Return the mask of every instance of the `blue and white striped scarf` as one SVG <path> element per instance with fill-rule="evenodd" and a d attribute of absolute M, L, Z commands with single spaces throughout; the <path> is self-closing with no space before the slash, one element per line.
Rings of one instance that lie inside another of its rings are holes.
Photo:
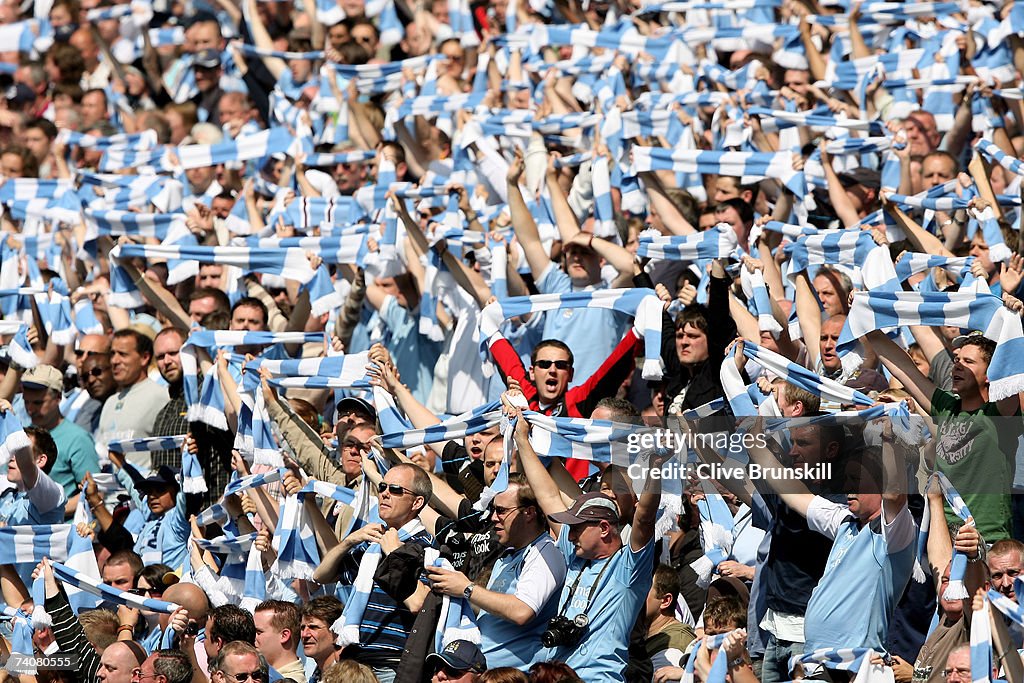
<path fill-rule="evenodd" d="M 990 294 L 962 291 L 948 293 L 930 292 L 873 292 L 855 292 L 852 304 L 838 344 L 840 351 L 850 348 L 859 338 L 872 331 L 910 325 L 959 327 L 970 330 L 988 330 L 1003 304 L 1000 298 Z"/>
<path fill-rule="evenodd" d="M 180 355 L 184 379 L 184 393 L 189 412 L 188 421 L 200 421 L 222 429 L 226 429 L 226 419 L 220 421 L 216 415 L 219 400 L 219 412 L 223 418 L 223 399 L 208 391 L 208 387 L 216 372 L 215 365 L 206 376 L 203 397 L 200 396 L 198 378 L 199 367 L 195 352 L 195 348 L 202 348 L 208 351 L 222 347 L 231 347 L 243 345 L 267 345 L 279 343 L 288 344 L 323 341 L 323 335 L 294 332 L 279 332 L 210 331 L 200 330 L 191 334 L 181 349 Z"/>
<path fill-rule="evenodd" d="M 28 327 L 27 323 L 9 320 L 0 320 L 0 335 L 14 335 L 13 339 L 6 346 L 8 354 L 13 361 L 22 367 L 28 369 L 36 367 L 38 363 L 38 359 L 31 347 L 27 335 Z"/>
<path fill-rule="evenodd" d="M 304 284 L 313 278 L 314 273 L 303 250 L 298 248 L 276 249 L 264 249 L 240 247 L 179 246 L 165 245 L 129 245 L 117 245 L 111 253 L 112 258 L 145 258 L 185 260 L 193 260 L 199 263 L 213 263 L 237 267 L 246 272 L 254 272 L 277 275 L 286 279 L 296 280 Z"/>
<path fill-rule="evenodd" d="M 365 611 L 373 588 L 374 576 L 381 557 L 381 548 L 379 543 L 371 543 L 361 558 L 356 578 L 353 584 L 351 593 L 342 615 L 330 628 L 337 635 L 336 644 L 341 648 L 360 643 L 360 629 Z M 415 518 L 398 530 L 399 541 L 404 542 L 425 530 L 419 519 Z"/>
<path fill-rule="evenodd" d="M 782 355 L 760 346 L 748 340 L 743 340 L 743 356 L 755 361 L 764 369 L 776 377 L 821 398 L 823 402 L 867 407 L 876 403 L 871 398 L 859 391 L 817 374 L 789 360 Z M 747 388 L 741 379 L 735 363 L 730 361 L 722 364 L 721 375 L 724 390 L 735 415 L 749 416 L 758 414 L 747 392 Z"/>
<path fill-rule="evenodd" d="M 712 483 L 705 479 L 700 481 L 700 487 L 705 497 L 697 502 L 700 519 L 700 538 L 704 553 L 701 557 L 689 564 L 696 574 L 698 586 L 705 589 L 710 585 L 713 573 L 720 563 L 728 559 L 731 554 L 734 540 L 733 532 L 734 516 L 728 505 Z"/>
<path fill-rule="evenodd" d="M 100 597 L 106 601 L 118 605 L 122 605 L 135 609 L 164 614 L 170 614 L 180 606 L 172 603 L 136 595 L 128 591 L 115 588 L 72 568 L 53 561 L 52 566 L 56 578 L 65 584 Z"/>
<path fill-rule="evenodd" d="M 101 576 L 91 538 L 82 536 L 77 533 L 78 524 L 90 525 L 93 520 L 88 505 L 78 505 L 70 525 L 73 530 L 69 534 L 66 566 L 94 579 L 99 580 Z M 67 594 L 70 605 L 76 614 L 82 610 L 95 608 L 100 601 L 98 597 L 71 586 L 67 586 Z"/>
<path fill-rule="evenodd" d="M 17 450 L 27 450 L 32 448 L 31 442 L 23 429 L 19 419 L 12 410 L 0 414 L 0 461 L 7 463 Z"/>
<path fill-rule="evenodd" d="M 661 339 L 662 303 L 651 289 L 635 288 L 571 292 L 563 294 L 547 294 L 519 297 L 494 302 L 485 307 L 479 317 L 481 340 L 483 344 L 499 329 L 503 321 L 509 318 L 526 314 L 568 308 L 591 308 L 610 309 L 636 316 L 635 327 L 644 332 L 645 358 L 642 374 L 646 380 L 661 379 L 664 367 L 660 356 Z"/>
<path fill-rule="evenodd" d="M 698 261 L 719 258 L 727 258 L 734 253 L 738 245 L 735 230 L 727 224 L 720 224 L 708 230 L 686 235 L 672 235 L 668 236 L 648 234 L 640 235 L 637 256 L 650 259 L 681 261 Z"/>
<path fill-rule="evenodd" d="M 633 146 L 632 150 L 633 174 L 647 171 L 668 170 L 677 173 L 723 175 L 753 180 L 767 178 L 778 179 L 797 196 L 803 197 L 807 191 L 805 178 L 803 172 L 794 170 L 792 166 L 793 157 L 791 152 L 731 152 L 657 148 Z"/>
<path fill-rule="evenodd" d="M 211 145 L 186 145 L 175 148 L 158 148 L 154 150 L 138 150 L 134 148 L 116 147 L 106 150 L 97 169 L 103 172 L 115 172 L 124 168 L 152 167 L 157 170 L 168 172 L 199 168 L 206 168 L 232 162 L 260 160 L 274 154 L 290 153 L 297 148 L 307 153 L 313 152 L 310 138 L 297 138 L 285 127 L 278 127 Z M 172 149 L 180 165 L 175 167 L 169 153 Z"/>
<path fill-rule="evenodd" d="M 771 299 L 762 271 L 758 270 L 751 272 L 744 267 L 740 271 L 741 286 L 758 320 L 758 329 L 763 332 L 770 332 L 776 339 L 782 331 L 782 327 L 775 318 L 772 312 Z"/>
<path fill-rule="evenodd" d="M 473 434 L 479 433 L 500 423 L 501 419 L 501 410 L 500 403 L 495 401 L 453 417 L 434 425 L 419 429 L 404 429 L 400 431 L 385 431 L 382 437 L 382 445 L 387 448 L 405 449 L 427 444 L 458 439 Z M 389 427 L 384 423 L 383 412 L 378 403 L 378 413 L 382 416 L 381 423 L 385 430 Z"/>
<path fill-rule="evenodd" d="M 951 560 L 950 575 L 949 583 L 942 597 L 947 600 L 960 600 L 970 597 L 964 583 L 967 564 L 967 557 L 954 549 Z M 954 513 L 967 525 L 974 526 L 974 520 L 964 501 L 943 472 L 935 472 L 930 476 L 940 484 L 941 490 L 947 504 Z M 918 538 L 917 551 L 917 562 L 923 573 L 923 568 L 928 566 L 926 556 L 931 511 L 930 507 L 926 505 L 922 515 L 922 520 Z"/>
<path fill-rule="evenodd" d="M 95 235 L 124 235 L 148 237 L 154 237 L 160 240 L 165 240 L 172 231 L 186 229 L 186 216 L 182 213 L 144 213 L 116 210 L 98 210 L 86 208 L 83 213 L 87 226 L 95 231 Z"/>
<path fill-rule="evenodd" d="M 267 578 L 263 568 L 262 554 L 253 543 L 248 552 L 245 567 L 243 595 L 239 606 L 253 614 L 257 605 L 267 599 Z"/>
<path fill-rule="evenodd" d="M 971 621 L 969 642 L 970 646 L 970 663 L 972 683 L 988 683 L 991 679 L 993 668 L 992 639 L 989 601 L 986 595 L 984 599 L 980 610 L 975 610 Z"/>
<path fill-rule="evenodd" d="M 476 623 L 475 614 L 468 600 L 462 596 L 454 597 L 443 594 L 435 637 L 434 652 L 441 652 L 450 643 L 456 640 L 464 640 L 479 644 L 481 636 Z M 450 571 L 455 569 L 447 559 L 440 557 L 439 550 L 432 548 L 426 548 L 424 560 L 425 567 L 437 567 Z"/>
<path fill-rule="evenodd" d="M 828 265 L 845 265 L 852 266 L 862 264 L 870 251 L 877 246 L 872 237 L 870 232 L 856 229 L 848 229 L 800 237 L 796 242 L 785 246 L 785 251 L 790 257 L 788 276 L 793 280 L 798 273 L 802 272 L 813 266 Z"/>
<path fill-rule="evenodd" d="M 246 369 L 253 372 L 258 381 L 258 369 L 266 369 L 272 376 L 270 382 L 275 386 L 287 388 L 348 388 L 369 386 L 366 380 L 366 368 L 369 363 L 368 352 L 340 355 L 318 358 L 277 360 L 258 358 L 246 364 Z"/>
<path fill-rule="evenodd" d="M 37 563 L 46 557 L 60 561 L 66 560 L 71 528 L 69 524 L 59 524 L 55 525 L 31 525 L 0 527 L 0 564 Z"/>

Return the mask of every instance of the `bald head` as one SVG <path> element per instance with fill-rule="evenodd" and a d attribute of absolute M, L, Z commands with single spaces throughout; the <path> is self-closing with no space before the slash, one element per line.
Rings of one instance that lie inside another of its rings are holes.
<path fill-rule="evenodd" d="M 204 591 L 194 584 L 181 582 L 167 588 L 164 592 L 162 597 L 164 601 L 175 603 L 187 609 L 190 619 L 202 623 L 206 618 L 209 607 L 207 597 Z"/>
<path fill-rule="evenodd" d="M 134 648 L 126 643 L 131 641 L 116 641 L 104 650 L 100 659 L 100 665 L 96 674 L 96 679 L 101 683 L 130 683 L 132 679 L 132 670 L 138 667 L 145 658 L 145 653 L 136 643 Z"/>

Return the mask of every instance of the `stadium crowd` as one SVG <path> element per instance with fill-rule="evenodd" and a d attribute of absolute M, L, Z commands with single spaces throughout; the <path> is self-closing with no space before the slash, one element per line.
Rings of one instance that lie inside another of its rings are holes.
<path fill-rule="evenodd" d="M 1024 683 L 1024 469 L 1020 391 L 1024 391 L 1024 240 L 1020 239 L 1024 141 L 1024 7 L 1011 1 L 691 0 L 0 0 L 0 462 L 0 683 L 123 683 L 603 682 L 776 683 L 802 678 L 879 683 Z"/>

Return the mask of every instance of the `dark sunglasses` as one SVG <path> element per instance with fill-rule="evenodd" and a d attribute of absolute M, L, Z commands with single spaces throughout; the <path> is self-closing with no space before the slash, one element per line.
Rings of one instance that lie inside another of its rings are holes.
<path fill-rule="evenodd" d="M 245 683 L 250 678 L 255 681 L 260 682 L 264 680 L 264 674 L 260 669 L 252 672 L 239 673 L 231 675 L 224 674 L 226 678 L 232 678 L 240 683 Z"/>
<path fill-rule="evenodd" d="M 86 372 L 83 372 L 83 375 L 90 377 L 97 378 L 101 377 L 105 373 L 107 369 L 98 367 L 95 367 L 90 370 Z"/>
<path fill-rule="evenodd" d="M 534 362 L 534 366 L 543 369 L 549 369 L 552 365 L 559 370 L 567 370 L 571 368 L 571 363 L 567 360 L 538 360 Z"/>
<path fill-rule="evenodd" d="M 396 484 L 388 484 L 384 482 L 380 482 L 378 485 L 378 489 L 379 493 L 389 492 L 393 496 L 401 496 L 407 493 L 414 495 L 417 495 L 411 490 Z"/>
<path fill-rule="evenodd" d="M 110 354 L 102 352 L 90 350 L 79 349 L 75 349 L 74 353 L 77 358 L 96 356 L 106 356 Z"/>

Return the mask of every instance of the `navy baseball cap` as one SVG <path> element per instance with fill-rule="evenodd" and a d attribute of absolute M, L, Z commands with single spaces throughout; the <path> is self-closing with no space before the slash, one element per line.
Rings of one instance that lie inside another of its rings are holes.
<path fill-rule="evenodd" d="M 440 653 L 431 653 L 426 658 L 427 663 L 437 667 L 442 663 L 457 671 L 470 671 L 476 673 L 483 673 L 487 668 L 486 660 L 478 645 L 466 640 L 454 640 L 444 647 Z"/>

